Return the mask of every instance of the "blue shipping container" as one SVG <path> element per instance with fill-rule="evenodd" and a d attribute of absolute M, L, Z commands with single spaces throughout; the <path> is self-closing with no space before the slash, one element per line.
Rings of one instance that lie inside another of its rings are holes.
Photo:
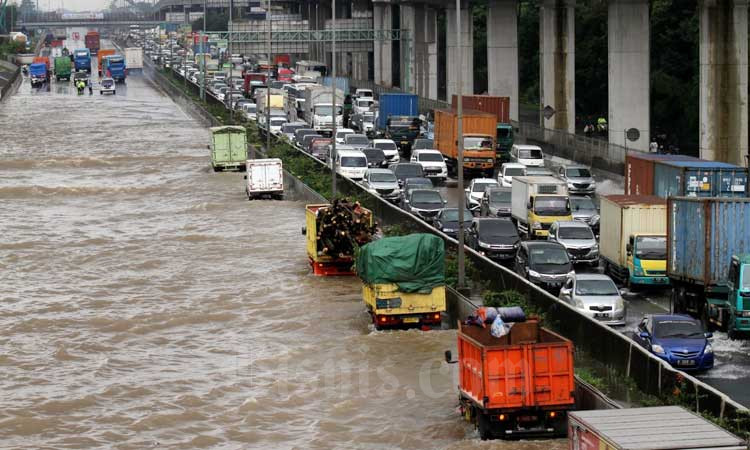
<path fill-rule="evenodd" d="M 713 161 L 664 161 L 656 160 L 654 164 L 654 195 L 665 198 L 671 196 L 714 197 L 746 197 L 748 172 L 745 168 L 726 163 Z"/>
<path fill-rule="evenodd" d="M 708 286 L 725 284 L 732 255 L 750 254 L 750 199 L 675 197 L 668 199 L 667 224 L 667 273 L 670 278 L 695 282 Z"/>
<path fill-rule="evenodd" d="M 344 95 L 350 94 L 349 86 L 349 78 L 345 77 L 336 77 L 336 88 L 343 91 Z M 321 76 L 320 83 L 325 86 L 331 87 L 332 77 L 327 76 L 322 78 Z"/>
<path fill-rule="evenodd" d="M 389 116 L 418 116 L 418 98 L 416 94 L 396 93 L 384 93 L 379 95 L 379 112 L 376 126 L 380 130 L 386 129 L 386 122 Z"/>

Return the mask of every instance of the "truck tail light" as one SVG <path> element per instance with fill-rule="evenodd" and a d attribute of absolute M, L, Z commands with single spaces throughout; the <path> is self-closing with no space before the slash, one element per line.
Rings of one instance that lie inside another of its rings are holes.
<path fill-rule="evenodd" d="M 550 413 L 548 414 L 550 418 L 555 418 L 557 415 L 558 414 L 554 411 L 550 411 L 552 412 L 548 412 Z"/>
<path fill-rule="evenodd" d="M 503 421 L 505 421 L 507 417 L 506 416 L 505 414 L 502 414 L 498 415 L 498 420 Z"/>
<path fill-rule="evenodd" d="M 439 320 L 440 318 L 440 313 L 435 313 L 434 315 L 433 313 L 433 317 L 435 320 Z"/>

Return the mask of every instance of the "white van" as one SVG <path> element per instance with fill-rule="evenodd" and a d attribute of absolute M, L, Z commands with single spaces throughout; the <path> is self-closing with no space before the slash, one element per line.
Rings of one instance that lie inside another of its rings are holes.
<path fill-rule="evenodd" d="M 522 145 L 514 144 L 511 149 L 510 156 L 512 162 L 520 163 L 528 167 L 544 167 L 544 155 L 541 148 L 539 146 L 531 145 Z"/>
<path fill-rule="evenodd" d="M 355 180 L 361 180 L 368 168 L 366 155 L 362 151 L 358 150 L 337 150 L 336 155 L 336 161 L 337 171 L 339 174 Z"/>

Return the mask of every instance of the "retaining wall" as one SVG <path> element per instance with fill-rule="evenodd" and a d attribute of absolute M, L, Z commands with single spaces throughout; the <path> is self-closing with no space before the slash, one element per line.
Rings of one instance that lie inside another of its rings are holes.
<path fill-rule="evenodd" d="M 21 71 L 19 66 L 6 61 L 0 60 L 0 101 L 1 101 L 13 94 L 22 81 Z"/>

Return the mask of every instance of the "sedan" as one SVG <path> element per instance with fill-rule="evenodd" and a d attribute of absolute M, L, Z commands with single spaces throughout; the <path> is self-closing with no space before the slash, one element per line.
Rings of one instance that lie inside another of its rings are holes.
<path fill-rule="evenodd" d="M 568 278 L 559 293 L 559 298 L 574 307 L 582 314 L 600 321 L 609 325 L 620 326 L 625 325 L 626 311 L 626 305 L 616 285 L 608 276 L 600 274 L 574 274 Z"/>
<path fill-rule="evenodd" d="M 642 319 L 633 338 L 641 345 L 653 354 L 678 369 L 697 371 L 711 369 L 714 364 L 714 355 L 712 346 L 708 340 L 713 334 L 705 332 L 700 322 L 687 315 L 647 315 Z"/>
<path fill-rule="evenodd" d="M 487 188 L 500 187 L 498 182 L 496 180 L 489 178 L 476 178 L 471 180 L 470 185 L 465 190 L 465 194 L 468 207 L 472 210 L 479 210 L 481 202 Z"/>

